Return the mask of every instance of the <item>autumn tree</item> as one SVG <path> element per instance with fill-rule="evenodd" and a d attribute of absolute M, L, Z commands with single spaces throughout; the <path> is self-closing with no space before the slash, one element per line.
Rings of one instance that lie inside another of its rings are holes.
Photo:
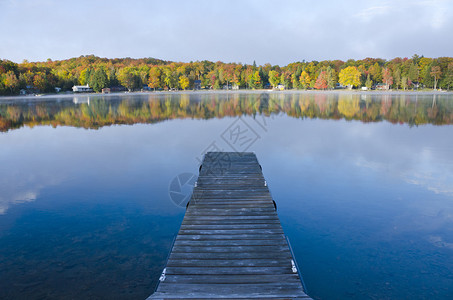
<path fill-rule="evenodd" d="M 391 70 L 388 68 L 384 68 L 382 71 L 382 76 L 384 84 L 385 83 L 386 87 L 387 91 L 393 83 L 393 77 L 391 75 Z"/>
<path fill-rule="evenodd" d="M 319 75 L 315 83 L 314 88 L 319 90 L 320 89 L 324 90 L 327 89 L 328 85 L 327 84 L 327 75 L 326 71 L 322 71 Z"/>
<path fill-rule="evenodd" d="M 45 74 L 41 73 L 36 74 L 33 79 L 33 84 L 34 88 L 42 92 L 45 90 L 46 86 L 46 81 Z"/>
<path fill-rule="evenodd" d="M 180 87 L 184 90 L 189 86 L 189 78 L 188 80 L 187 76 L 183 75 L 179 77 L 179 83 Z"/>
<path fill-rule="evenodd" d="M 382 70 L 378 63 L 376 62 L 374 65 L 369 68 L 369 74 L 370 74 L 373 81 L 373 82 L 377 83 L 382 82 Z"/>
<path fill-rule="evenodd" d="M 346 68 L 341 70 L 339 76 L 339 83 L 345 86 L 349 86 L 350 90 L 352 87 L 360 85 L 360 78 L 361 74 L 356 67 L 350 66 Z"/>
<path fill-rule="evenodd" d="M 303 89 L 307 89 L 309 87 L 310 83 L 310 77 L 306 71 L 302 71 L 301 75 L 299 79 L 301 85 Z"/>
<path fill-rule="evenodd" d="M 270 83 L 275 89 L 279 82 L 279 76 L 277 72 L 273 70 L 272 69 L 269 73 L 269 81 Z"/>
<path fill-rule="evenodd" d="M 90 83 L 91 78 L 93 71 L 91 67 L 88 67 L 81 71 L 79 78 L 79 81 L 81 85 L 85 85 Z"/>
<path fill-rule="evenodd" d="M 5 87 L 10 90 L 10 93 L 13 94 L 14 90 L 18 87 L 19 81 L 17 77 L 13 71 L 8 71 L 5 76 L 4 83 Z"/>
<path fill-rule="evenodd" d="M 261 76 L 260 78 L 259 71 L 255 71 L 252 76 L 252 84 L 253 84 L 252 88 L 254 89 L 258 89 L 262 87 Z"/>
<path fill-rule="evenodd" d="M 434 89 L 435 91 L 437 87 L 437 83 L 442 74 L 440 66 L 434 66 L 430 68 L 432 69 L 431 70 L 430 75 L 433 77 L 434 81 Z"/>
<path fill-rule="evenodd" d="M 150 69 L 148 80 L 148 86 L 153 89 L 159 88 L 161 84 L 161 72 L 159 68 L 155 66 Z"/>

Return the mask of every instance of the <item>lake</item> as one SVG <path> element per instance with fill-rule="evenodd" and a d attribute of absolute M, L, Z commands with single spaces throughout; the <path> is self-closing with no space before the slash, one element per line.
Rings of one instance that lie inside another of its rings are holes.
<path fill-rule="evenodd" d="M 351 93 L 343 92 L 218 92 L 156 93 L 35 97 L 0 99 L 0 299 L 144 299 L 153 292 L 185 213 L 185 202 L 191 191 L 190 184 L 179 190 L 170 184 L 183 173 L 196 174 L 205 151 L 252 151 L 256 153 L 274 200 L 285 232 L 290 240 L 310 296 L 316 299 L 453 299 L 453 93 Z"/>

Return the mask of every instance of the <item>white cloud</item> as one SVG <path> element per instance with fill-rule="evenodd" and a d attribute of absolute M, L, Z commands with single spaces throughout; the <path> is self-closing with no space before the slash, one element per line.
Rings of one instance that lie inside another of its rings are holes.
<path fill-rule="evenodd" d="M 379 16 L 388 14 L 391 8 L 389 5 L 382 5 L 380 6 L 374 6 L 366 8 L 357 13 L 355 16 L 359 18 L 360 20 L 365 21 L 372 21 L 372 20 L 375 16 Z"/>

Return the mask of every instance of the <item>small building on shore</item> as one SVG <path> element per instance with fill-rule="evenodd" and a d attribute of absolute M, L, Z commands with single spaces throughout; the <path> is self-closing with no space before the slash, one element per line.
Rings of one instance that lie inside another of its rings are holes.
<path fill-rule="evenodd" d="M 196 90 L 201 90 L 201 80 L 194 80 L 194 85 L 193 89 Z"/>
<path fill-rule="evenodd" d="M 377 90 L 389 90 L 389 85 L 387 85 L 383 83 L 378 83 L 374 85 L 374 89 Z"/>
<path fill-rule="evenodd" d="M 285 85 L 281 84 L 278 84 L 276 88 L 277 90 L 281 90 L 281 91 L 285 90 Z"/>
<path fill-rule="evenodd" d="M 94 89 L 90 88 L 88 84 L 84 86 L 73 86 L 72 88 L 73 92 L 92 92 L 93 90 Z"/>

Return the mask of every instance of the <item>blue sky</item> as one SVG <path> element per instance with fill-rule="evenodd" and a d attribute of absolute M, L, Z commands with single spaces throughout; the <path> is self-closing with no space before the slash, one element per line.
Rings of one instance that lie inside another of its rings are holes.
<path fill-rule="evenodd" d="M 178 0 L 157 1 L 153 0 L 102 1 L 28 0 L 0 0 L 0 58 L 20 62 L 24 59 L 31 61 L 55 60 L 91 54 L 107 58 L 126 57 L 153 57 L 167 60 L 188 62 L 205 59 L 215 61 L 251 63 L 255 60 L 259 64 L 269 63 L 283 65 L 296 61 L 377 57 L 388 59 L 396 57 L 411 57 L 414 53 L 430 57 L 453 56 L 453 0 L 413 1 L 400 0 L 390 1 L 351 0 L 335 1 L 283 0 L 279 1 L 255 0 L 186 1 Z"/>

